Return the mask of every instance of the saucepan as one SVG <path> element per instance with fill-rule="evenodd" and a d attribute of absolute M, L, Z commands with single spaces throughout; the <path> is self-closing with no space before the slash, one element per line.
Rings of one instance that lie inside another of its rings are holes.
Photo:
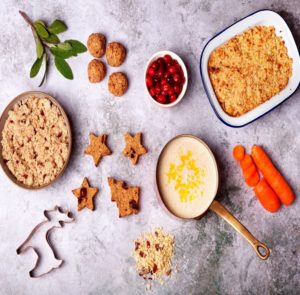
<path fill-rule="evenodd" d="M 156 170 L 156 181 L 160 199 L 165 208 L 173 215 L 178 218 L 185 219 L 199 219 L 203 217 L 208 210 L 212 211 L 222 218 L 227 222 L 248 241 L 253 248 L 260 259 L 265 260 L 269 257 L 270 251 L 266 245 L 254 237 L 241 222 L 232 215 L 219 201 L 215 200 L 218 192 L 219 178 L 218 167 L 214 155 L 206 143 L 199 138 L 192 135 L 187 134 L 177 136 L 169 141 L 162 150 L 158 159 Z"/>

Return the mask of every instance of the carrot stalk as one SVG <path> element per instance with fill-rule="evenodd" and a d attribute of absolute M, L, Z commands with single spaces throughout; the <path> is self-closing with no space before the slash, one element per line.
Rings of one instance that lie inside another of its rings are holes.
<path fill-rule="evenodd" d="M 278 196 L 280 200 L 284 205 L 288 206 L 293 202 L 295 197 L 293 192 L 291 188 L 284 178 L 276 168 L 273 164 L 271 160 L 261 146 L 254 145 L 252 148 L 252 156 L 254 161 L 258 168 L 261 172 L 268 183 Z"/>
<path fill-rule="evenodd" d="M 238 160 L 236 161 L 240 161 L 244 158 L 245 154 L 245 150 L 243 146 L 241 145 L 236 145 L 233 150 L 233 155 L 234 159 Z"/>
<path fill-rule="evenodd" d="M 273 213 L 279 210 L 280 206 L 280 201 L 278 197 L 274 191 L 270 186 L 267 181 L 263 178 L 264 179 L 261 179 L 259 183 L 255 186 L 254 191 L 257 197 L 264 208 L 268 211 Z"/>

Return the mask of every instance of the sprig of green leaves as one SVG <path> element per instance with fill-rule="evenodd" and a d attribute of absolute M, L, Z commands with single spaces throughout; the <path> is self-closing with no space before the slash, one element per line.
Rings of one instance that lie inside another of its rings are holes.
<path fill-rule="evenodd" d="M 54 20 L 48 27 L 44 22 L 40 20 L 33 22 L 30 19 L 24 11 L 19 11 L 19 12 L 25 20 L 31 27 L 34 38 L 36 45 L 36 59 L 31 68 L 30 73 L 30 78 L 34 78 L 39 72 L 44 62 L 44 74 L 41 82 L 39 86 L 41 86 L 45 80 L 48 70 L 48 53 L 52 54 L 54 58 L 54 64 L 57 70 L 66 78 L 72 80 L 73 78 L 73 73 L 71 68 L 67 62 L 66 59 L 77 56 L 78 54 L 86 52 L 87 50 L 86 46 L 79 41 L 75 40 L 66 40 L 61 42 L 57 34 L 67 31 L 67 27 L 63 21 L 59 20 Z"/>

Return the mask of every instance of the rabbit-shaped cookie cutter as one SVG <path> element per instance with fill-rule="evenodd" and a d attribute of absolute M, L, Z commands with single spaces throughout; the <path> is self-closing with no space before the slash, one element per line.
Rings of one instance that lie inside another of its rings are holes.
<path fill-rule="evenodd" d="M 34 227 L 25 241 L 18 247 L 16 251 L 18 255 L 21 254 L 29 249 L 33 249 L 37 256 L 37 260 L 33 269 L 29 271 L 30 277 L 34 278 L 38 278 L 45 275 L 49 273 L 53 270 L 59 268 L 63 264 L 63 260 L 59 259 L 58 258 L 50 240 L 50 235 L 52 231 L 56 228 L 62 228 L 65 223 L 70 223 L 75 220 L 73 217 L 71 212 L 62 210 L 59 206 L 55 206 L 55 208 L 51 210 L 45 210 L 44 215 L 46 219 Z M 41 257 L 45 254 L 50 255 L 49 252 L 51 252 L 52 256 L 51 262 L 51 266 L 48 271 L 39 273 L 39 264 Z M 45 245 L 38 250 L 37 247 L 37 243 L 34 241 L 32 241 L 33 236 L 38 234 L 45 237 L 42 241 Z"/>

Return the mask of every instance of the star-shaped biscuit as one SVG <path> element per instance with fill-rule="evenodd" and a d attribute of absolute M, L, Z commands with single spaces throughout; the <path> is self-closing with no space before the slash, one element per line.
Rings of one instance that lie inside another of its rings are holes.
<path fill-rule="evenodd" d="M 112 153 L 106 144 L 107 135 L 105 134 L 101 135 L 97 137 L 95 134 L 92 133 L 91 132 L 89 136 L 90 144 L 85 150 L 84 153 L 92 156 L 96 167 L 99 163 L 103 156 L 111 155 Z"/>
<path fill-rule="evenodd" d="M 90 185 L 87 178 L 85 177 L 80 188 L 72 190 L 72 192 L 76 197 L 78 200 L 78 211 L 79 211 L 85 207 L 91 210 L 94 210 L 93 198 L 94 198 L 98 191 L 98 188 L 96 188 L 90 187 Z"/>
<path fill-rule="evenodd" d="M 119 210 L 119 217 L 124 217 L 133 214 L 137 214 L 139 211 L 139 191 L 140 191 L 139 187 L 131 187 L 126 185 L 124 181 L 118 181 L 110 177 L 109 176 L 108 181 L 111 191 L 111 199 L 112 201 L 117 203 L 117 206 Z"/>
<path fill-rule="evenodd" d="M 146 148 L 142 145 L 142 133 L 140 132 L 132 136 L 128 133 L 125 134 L 124 137 L 126 144 L 126 145 L 123 151 L 123 155 L 130 158 L 133 165 L 136 165 L 140 156 L 147 153 L 147 152 Z"/>

